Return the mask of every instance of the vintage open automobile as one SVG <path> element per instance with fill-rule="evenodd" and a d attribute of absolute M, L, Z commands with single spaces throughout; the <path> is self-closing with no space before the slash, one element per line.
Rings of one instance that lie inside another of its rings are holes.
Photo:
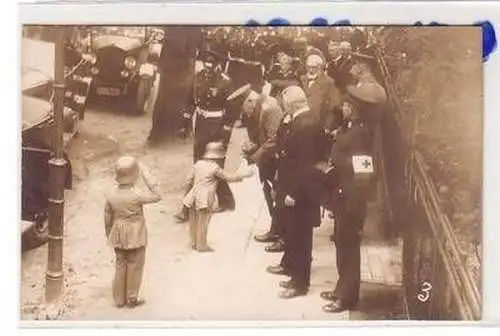
<path fill-rule="evenodd" d="M 64 64 L 66 76 L 66 84 L 69 90 L 66 90 L 65 105 L 78 112 L 80 120 L 84 118 L 84 110 L 86 109 L 92 81 L 89 70 L 87 65 L 92 63 L 92 56 L 88 51 L 87 33 L 85 27 L 73 26 L 68 26 L 65 31 L 64 42 Z M 29 46 L 30 50 L 23 51 L 25 61 L 30 62 L 29 55 L 36 55 L 37 57 L 54 57 L 53 51 L 47 51 L 53 48 L 56 41 L 56 30 L 51 26 L 33 26 L 27 25 L 23 27 L 23 49 Z M 48 56 L 42 54 L 38 55 L 35 53 L 39 50 L 43 50 Z M 54 62 L 47 59 L 47 62 Z M 29 63 L 25 67 L 29 67 Z"/>
<path fill-rule="evenodd" d="M 50 187 L 49 172 L 49 161 L 53 154 L 52 141 L 55 127 L 52 101 L 54 93 L 55 43 L 23 38 L 22 44 L 21 81 L 22 99 L 21 103 L 22 115 L 22 170 L 21 215 L 22 249 L 28 249 L 36 247 L 47 241 L 48 227 L 48 215 Z M 77 111 L 69 106 L 75 105 L 80 109 L 85 105 L 84 101 L 75 102 L 74 96 L 81 97 L 70 90 L 79 86 L 68 84 L 64 101 L 64 141 L 66 145 L 78 132 L 78 124 L 85 110 Z M 72 179 L 71 164 L 67 155 L 65 155 L 67 161 L 65 188 L 72 188 Z M 72 74 L 68 74 L 66 82 L 70 83 L 74 81 L 86 85 L 86 91 L 90 85 L 90 78 L 78 80 L 74 79 Z"/>
<path fill-rule="evenodd" d="M 150 28 L 142 26 L 138 27 L 124 26 L 119 27 L 107 26 L 99 26 L 90 28 L 90 49 L 92 53 L 92 60 L 94 64 L 89 68 L 93 78 L 92 94 L 107 100 L 111 98 L 126 98 L 137 113 L 145 113 L 147 103 L 157 76 L 157 64 L 161 52 L 163 35 L 161 29 Z"/>

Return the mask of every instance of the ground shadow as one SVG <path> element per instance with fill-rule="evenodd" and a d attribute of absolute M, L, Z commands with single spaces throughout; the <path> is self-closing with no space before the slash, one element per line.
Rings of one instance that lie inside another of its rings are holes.
<path fill-rule="evenodd" d="M 407 318 L 404 307 L 403 292 L 401 287 L 391 286 L 380 284 L 362 283 L 360 293 L 361 295 L 359 303 L 356 309 L 350 313 L 350 320 L 406 320 Z"/>

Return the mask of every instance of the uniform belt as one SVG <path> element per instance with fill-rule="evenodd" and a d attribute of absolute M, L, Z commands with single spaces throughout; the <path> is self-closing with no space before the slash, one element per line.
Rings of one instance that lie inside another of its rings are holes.
<path fill-rule="evenodd" d="M 219 118 L 224 116 L 224 110 L 218 110 L 210 111 L 199 108 L 197 108 L 196 111 L 197 113 L 205 118 Z"/>

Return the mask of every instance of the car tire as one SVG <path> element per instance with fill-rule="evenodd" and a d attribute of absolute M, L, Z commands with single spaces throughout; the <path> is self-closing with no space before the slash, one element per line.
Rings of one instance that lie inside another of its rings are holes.
<path fill-rule="evenodd" d="M 47 213 L 39 216 L 35 220 L 35 224 L 28 230 L 23 234 L 21 243 L 23 251 L 34 249 L 39 247 L 43 245 L 48 242 L 49 224 L 48 217 Z"/>

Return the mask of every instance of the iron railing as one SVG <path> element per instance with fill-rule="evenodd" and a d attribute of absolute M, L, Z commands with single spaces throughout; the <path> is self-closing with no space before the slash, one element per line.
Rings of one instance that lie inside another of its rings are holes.
<path fill-rule="evenodd" d="M 403 240 L 403 290 L 410 319 L 427 320 L 476 320 L 481 318 L 481 296 L 478 288 L 466 266 L 466 254 L 462 252 L 450 221 L 443 210 L 436 186 L 429 175 L 427 166 L 423 157 L 412 145 L 412 140 L 402 135 L 409 130 L 403 128 L 403 120 L 411 119 L 413 111 L 403 111 L 381 50 L 377 48 L 376 53 L 380 73 L 389 96 L 389 110 L 393 112 L 388 118 L 392 118 L 395 126 L 391 129 L 382 129 L 382 137 L 385 138 L 383 162 L 386 167 L 387 190 L 391 205 L 392 219 L 398 223 Z M 391 171 L 405 173 L 391 174 Z"/>

